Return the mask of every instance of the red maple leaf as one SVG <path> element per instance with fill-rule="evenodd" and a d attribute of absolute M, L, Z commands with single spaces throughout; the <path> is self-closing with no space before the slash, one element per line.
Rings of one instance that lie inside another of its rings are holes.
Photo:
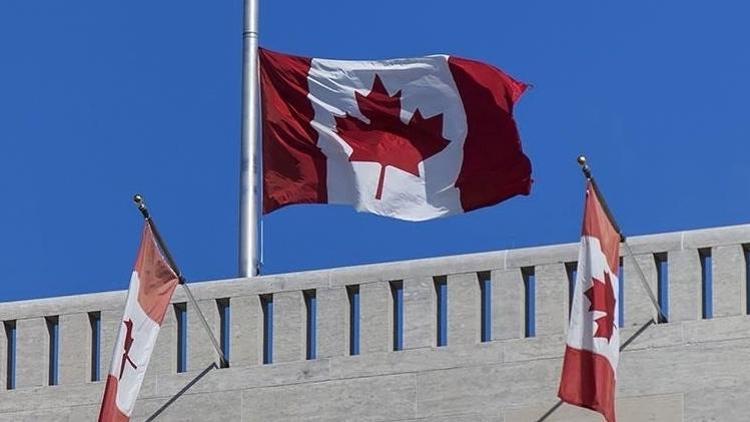
<path fill-rule="evenodd" d="M 126 362 L 130 364 L 133 368 L 133 369 L 137 369 L 137 365 L 133 362 L 129 354 L 134 340 L 132 336 L 133 325 L 132 318 L 122 322 L 126 325 L 126 333 L 123 347 L 124 349 L 121 364 L 121 369 L 120 374 L 118 379 L 122 379 L 125 367 Z"/>
<path fill-rule="evenodd" d="M 401 90 L 390 96 L 379 76 L 375 75 L 372 89 L 366 96 L 355 91 L 356 100 L 361 114 L 368 119 L 369 123 L 348 114 L 344 117 L 335 117 L 337 133 L 353 148 L 349 161 L 375 162 L 381 165 L 376 195 L 376 199 L 381 199 L 384 181 L 385 170 L 387 166 L 393 166 L 419 177 L 419 163 L 443 150 L 450 142 L 442 137 L 443 115 L 439 114 L 425 119 L 417 108 L 407 125 L 400 120 L 401 104 Z"/>
<path fill-rule="evenodd" d="M 589 312 L 598 311 L 606 313 L 595 320 L 597 327 L 594 337 L 606 338 L 609 343 L 614 330 L 615 296 L 609 273 L 605 269 L 604 277 L 604 281 L 594 278 L 592 285 L 589 289 L 584 292 L 591 304 L 589 308 Z"/>

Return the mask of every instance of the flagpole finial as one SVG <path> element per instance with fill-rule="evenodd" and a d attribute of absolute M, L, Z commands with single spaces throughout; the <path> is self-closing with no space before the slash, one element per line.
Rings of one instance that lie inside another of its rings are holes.
<path fill-rule="evenodd" d="M 145 203 L 145 201 L 142 195 L 140 194 L 136 194 L 133 196 L 133 200 L 136 205 L 138 209 L 142 214 L 145 219 L 149 219 L 150 218 L 148 209 Z"/>
<path fill-rule="evenodd" d="M 584 155 L 580 155 L 577 157 L 577 161 L 581 168 L 586 178 L 591 179 L 592 176 L 590 167 L 587 163 L 587 159 Z"/>

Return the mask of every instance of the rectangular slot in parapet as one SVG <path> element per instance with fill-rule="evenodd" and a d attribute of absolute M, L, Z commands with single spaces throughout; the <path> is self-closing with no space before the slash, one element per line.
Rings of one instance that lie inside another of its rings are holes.
<path fill-rule="evenodd" d="M 390 286 L 392 299 L 393 329 L 392 348 L 395 352 L 403 349 L 403 282 L 399 280 L 400 281 L 391 281 Z"/>
<path fill-rule="evenodd" d="M 176 303 L 174 305 L 177 333 L 177 373 L 187 372 L 187 308 L 186 303 Z"/>
<path fill-rule="evenodd" d="M 316 290 L 309 290 L 304 292 L 303 292 L 306 310 L 306 359 L 311 360 L 316 359 L 317 353 L 316 354 L 317 332 L 317 309 Z"/>
<path fill-rule="evenodd" d="M 743 244 L 743 254 L 745 262 L 745 282 L 744 280 L 745 288 L 745 310 L 746 314 L 750 314 L 750 244 Z"/>
<path fill-rule="evenodd" d="M 360 292 L 359 285 L 351 285 L 346 287 L 349 304 L 349 355 L 359 355 L 360 351 Z"/>
<path fill-rule="evenodd" d="M 536 303 L 535 284 L 535 272 L 534 267 L 525 267 L 521 269 L 524 282 L 524 291 L 525 295 L 524 300 L 524 327 L 525 337 L 535 337 L 535 307 Z"/>
<path fill-rule="evenodd" d="M 437 276 L 433 278 L 434 282 L 434 286 L 437 298 L 436 317 L 436 345 L 439 347 L 447 345 L 448 330 L 447 326 L 448 322 L 447 312 L 448 314 L 448 302 L 447 276 Z"/>
<path fill-rule="evenodd" d="M 699 254 L 701 266 L 702 306 L 702 315 L 703 319 L 711 319 L 713 316 L 713 285 L 711 248 L 699 249 Z"/>
<path fill-rule="evenodd" d="M 226 361 L 221 363 L 221 367 L 225 368 L 229 367 L 231 343 L 230 344 L 231 334 L 230 332 L 231 328 L 231 316 L 230 299 L 228 298 L 216 299 L 220 322 L 220 347 L 225 360 Z"/>
<path fill-rule="evenodd" d="M 273 361 L 273 295 L 262 295 L 260 299 L 263 318 L 263 345 L 262 360 L 263 364 L 271 364 Z"/>
<path fill-rule="evenodd" d="M 487 342 L 491 341 L 492 335 L 492 290 L 491 273 L 488 271 L 478 272 L 478 277 L 480 289 L 480 336 L 481 342 Z"/>
<path fill-rule="evenodd" d="M 668 258 L 667 253 L 655 253 L 654 257 L 657 275 L 657 301 L 664 317 L 668 319 L 669 317 L 669 306 L 668 293 L 669 289 L 668 266 Z M 665 321 L 661 321 L 661 317 L 659 322 L 667 322 Z"/>
<path fill-rule="evenodd" d="M 618 327 L 624 327 L 624 279 L 624 272 L 623 257 L 619 258 L 618 281 L 619 286 L 618 297 Z"/>
<path fill-rule="evenodd" d="M 6 358 L 6 389 L 11 390 L 15 389 L 15 378 L 16 356 L 16 321 L 5 321 L 3 325 L 5 330 L 7 351 Z"/>
<path fill-rule="evenodd" d="M 572 306 L 573 297 L 575 289 L 577 277 L 577 269 L 578 263 L 574 261 L 565 263 L 566 272 L 568 281 L 568 316 L 570 317 Z"/>
<path fill-rule="evenodd" d="M 100 375 L 101 345 L 101 316 L 100 312 L 89 312 L 88 315 L 91 333 L 90 358 L 90 381 L 101 381 Z"/>
<path fill-rule="evenodd" d="M 45 317 L 48 333 L 49 342 L 48 373 L 48 385 L 58 385 L 59 363 L 59 318 L 56 316 L 52 316 L 48 317 Z"/>

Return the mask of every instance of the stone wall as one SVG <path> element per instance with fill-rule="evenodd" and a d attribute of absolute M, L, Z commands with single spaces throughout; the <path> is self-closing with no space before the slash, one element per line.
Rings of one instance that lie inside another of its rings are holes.
<path fill-rule="evenodd" d="M 220 330 L 219 301 L 230 300 L 230 368 L 204 370 L 219 361 L 190 303 L 187 307 L 187 372 L 177 373 L 178 333 L 174 309 L 167 313 L 132 419 L 145 421 L 191 382 L 195 383 L 157 416 L 156 420 L 276 421 L 303 420 L 404 421 L 539 421 L 555 404 L 567 325 L 569 285 L 567 268 L 577 259 L 578 244 L 569 244 L 261 277 L 253 280 L 228 280 L 190 284 L 217 337 Z M 750 225 L 634 237 L 628 240 L 654 291 L 658 291 L 655 253 L 667 257 L 668 300 L 669 323 L 647 327 L 623 352 L 618 375 L 617 412 L 619 421 L 746 421 L 750 416 L 750 319 L 747 315 L 746 243 L 750 243 Z M 104 382 L 91 380 L 92 350 L 90 314 L 101 316 L 99 373 L 105 379 L 125 296 L 123 291 L 0 304 L 0 321 L 15 328 L 15 389 L 6 390 L 8 335 L 0 331 L 0 421 L 80 421 L 96 419 Z M 654 311 L 638 280 L 631 259 L 624 257 L 623 338 L 624 342 L 653 317 Z M 317 301 L 317 358 L 306 360 L 306 310 L 304 292 L 314 290 Z M 350 303 L 346 286 L 360 286 L 360 355 L 350 357 Z M 273 364 L 263 364 L 263 312 L 260 297 L 273 297 Z M 403 282 L 403 350 L 393 351 L 394 312 L 391 281 Z M 447 282 L 447 346 L 437 347 L 437 310 L 436 277 Z M 491 340 L 481 342 L 480 279 L 491 277 Z M 49 385 L 50 338 L 47 321 L 56 317 L 59 325 L 59 385 Z M 713 317 L 704 319 L 704 289 L 700 254 L 711 253 Z M 546 421 L 600 421 L 598 414 L 563 404 Z M 535 297 L 527 298 L 526 277 L 535 274 Z M 172 300 L 177 304 L 188 302 L 180 287 Z M 526 337 L 529 320 L 535 325 L 535 336 Z"/>

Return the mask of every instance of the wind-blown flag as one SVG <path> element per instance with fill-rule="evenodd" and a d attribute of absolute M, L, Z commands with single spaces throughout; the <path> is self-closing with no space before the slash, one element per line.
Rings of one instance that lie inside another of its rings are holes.
<path fill-rule="evenodd" d="M 608 422 L 615 422 L 615 386 L 620 344 L 616 318 L 619 288 L 619 255 L 620 237 L 598 197 L 590 180 L 587 185 L 583 227 L 567 342 L 564 359 L 560 386 L 558 396 L 565 402 L 594 410 L 602 414 Z"/>
<path fill-rule="evenodd" d="M 140 246 L 131 279 L 123 317 L 115 344 L 99 417 L 99 421 L 127 421 L 132 413 L 159 331 L 160 327 L 174 291 L 178 283 L 178 277 L 166 261 L 154 237 L 151 227 L 147 222 L 144 227 Z"/>
<path fill-rule="evenodd" d="M 512 114 L 514 105 L 527 87 L 496 68 L 479 62 L 446 55 L 375 61 L 344 61 L 292 56 L 260 49 L 260 61 L 263 125 L 264 212 L 268 213 L 286 205 L 298 203 L 328 203 L 353 205 L 357 210 L 405 220 L 420 221 L 463 212 L 495 204 L 516 195 L 528 195 L 531 185 L 531 165 L 521 148 L 518 132 Z"/>

